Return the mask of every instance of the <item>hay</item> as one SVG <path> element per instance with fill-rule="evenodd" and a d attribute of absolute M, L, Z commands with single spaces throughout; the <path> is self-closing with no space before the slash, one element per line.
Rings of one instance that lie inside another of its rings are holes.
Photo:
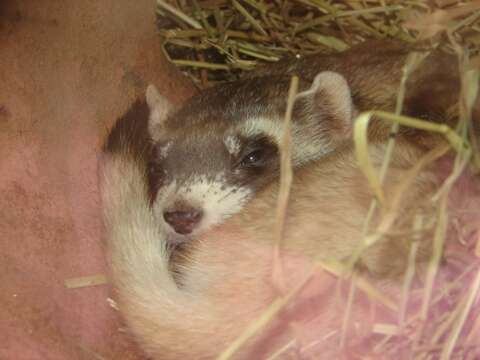
<path fill-rule="evenodd" d="M 422 60 L 422 55 L 412 54 L 405 65 L 398 95 L 395 113 L 372 111 L 360 115 L 355 124 L 355 142 L 359 163 L 375 194 L 364 227 L 364 240 L 348 265 L 317 263 L 312 271 L 326 271 L 340 278 L 351 277 L 348 306 L 344 314 L 340 347 L 344 347 L 351 309 L 357 288 L 368 294 L 371 301 L 379 303 L 397 314 L 397 323 L 372 323 L 372 333 L 377 337 L 368 353 L 358 354 L 358 358 L 397 358 L 406 351 L 412 359 L 474 358 L 479 355 L 480 313 L 480 264 L 475 258 L 480 258 L 480 229 L 465 245 L 472 253 L 461 257 L 465 267 L 456 270 L 442 287 L 435 287 L 450 220 L 447 204 L 452 187 L 468 167 L 475 172 L 480 172 L 480 154 L 478 141 L 472 132 L 472 110 L 479 91 L 480 45 L 480 1 L 434 0 L 430 1 L 370 0 L 294 0 L 290 1 L 260 0 L 157 0 L 158 24 L 166 57 L 189 75 L 198 87 L 203 88 L 222 82 L 238 79 L 242 72 L 253 70 L 258 63 L 274 63 L 287 56 L 299 57 L 314 53 L 330 53 L 344 50 L 367 39 L 391 38 L 408 43 L 422 43 L 458 56 L 461 81 L 458 112 L 459 124 L 456 129 L 401 115 L 407 78 Z M 433 252 L 424 275 L 422 288 L 414 288 L 413 280 L 417 273 L 415 258 L 418 250 L 418 242 L 412 242 L 399 303 L 394 302 L 358 274 L 348 275 L 363 250 L 373 244 L 390 231 L 399 215 L 395 207 L 417 173 L 450 149 L 456 152 L 455 166 L 429 203 L 436 210 L 433 218 L 417 217 L 410 233 L 419 234 L 434 223 Z M 443 135 L 451 146 L 435 149 L 420 160 L 399 186 L 393 197 L 386 199 L 381 185 L 388 174 L 389 161 L 395 142 L 394 137 L 389 140 L 384 163 L 378 175 L 368 159 L 367 127 L 372 116 L 390 122 L 394 134 L 399 125 L 422 129 Z M 218 357 L 223 360 L 232 358 L 241 347 L 269 324 L 309 281 L 309 275 L 298 287 L 278 297 L 255 322 Z M 314 358 L 322 354 L 314 351 L 317 344 L 307 344 L 298 350 L 300 340 L 293 338 L 271 355 L 269 359 L 281 358 L 290 351 Z M 284 198 L 279 203 L 277 232 L 281 240 L 288 191 L 288 182 L 282 182 Z M 382 211 L 378 224 L 372 230 L 370 220 L 380 207 Z M 409 304 L 414 295 L 421 305 L 413 310 Z"/>
<path fill-rule="evenodd" d="M 274 260 L 272 274 L 273 284 L 282 295 L 286 288 L 283 282 L 284 277 L 280 254 L 280 248 L 283 241 L 285 222 L 293 174 L 291 163 L 291 120 L 295 99 L 298 89 L 299 78 L 294 76 L 292 77 L 287 100 L 287 106 L 284 123 L 281 147 L 281 171 L 280 178 L 281 180 L 278 199 L 275 228 L 277 242 L 274 247 Z M 267 310 L 234 342 L 217 358 L 220 360 L 226 360 L 232 357 L 245 342 L 256 334 L 262 328 L 268 324 L 274 316 L 278 314 L 288 303 L 308 282 L 310 274 L 299 286 L 285 295 L 279 298 L 269 306 Z"/>
<path fill-rule="evenodd" d="M 274 63 L 287 56 L 302 56 L 314 53 L 329 53 L 342 51 L 367 39 L 393 38 L 408 43 L 423 41 L 442 48 L 451 54 L 455 51 L 451 42 L 444 41 L 449 37 L 456 39 L 472 56 L 478 55 L 480 46 L 480 3 L 476 1 L 467 2 L 439 0 L 433 1 L 405 0 L 346 0 L 342 1 L 324 0 L 288 0 L 284 1 L 264 0 L 157 0 L 158 27 L 163 40 L 163 49 L 168 59 L 187 73 L 199 87 L 204 88 L 220 82 L 237 79 L 242 71 L 252 71 L 258 63 Z"/>
<path fill-rule="evenodd" d="M 64 281 L 64 286 L 69 289 L 73 289 L 85 287 L 90 287 L 94 286 L 103 285 L 107 283 L 107 278 L 105 274 L 95 274 L 97 275 L 78 277 L 66 279 Z"/>
<path fill-rule="evenodd" d="M 291 162 L 291 121 L 295 99 L 298 91 L 299 77 L 293 76 L 291 80 L 290 88 L 288 93 L 286 113 L 283 128 L 283 133 L 280 148 L 281 152 L 280 169 L 280 185 L 276 215 L 276 222 L 275 229 L 277 242 L 274 247 L 273 264 L 273 268 L 272 275 L 274 284 L 279 291 L 284 291 L 285 285 L 283 282 L 284 276 L 281 261 L 280 250 L 282 246 L 287 211 L 293 174 Z"/>

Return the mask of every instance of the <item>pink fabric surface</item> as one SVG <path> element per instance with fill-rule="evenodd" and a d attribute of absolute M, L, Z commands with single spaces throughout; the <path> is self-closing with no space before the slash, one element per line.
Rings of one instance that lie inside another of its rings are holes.
<path fill-rule="evenodd" d="M 140 353 L 127 334 L 118 330 L 122 325 L 117 315 L 106 303 L 109 290 L 106 285 L 79 289 L 65 289 L 64 279 L 105 273 L 105 263 L 102 250 L 102 226 L 97 185 L 97 157 L 107 129 L 129 106 L 135 99 L 142 96 L 148 83 L 153 82 L 176 103 L 192 93 L 192 86 L 161 56 L 160 43 L 155 29 L 154 0 L 110 0 L 100 1 L 4 1 L 0 6 L 0 264 L 0 311 L 0 359 L 91 359 L 98 355 L 107 358 L 141 359 Z"/>

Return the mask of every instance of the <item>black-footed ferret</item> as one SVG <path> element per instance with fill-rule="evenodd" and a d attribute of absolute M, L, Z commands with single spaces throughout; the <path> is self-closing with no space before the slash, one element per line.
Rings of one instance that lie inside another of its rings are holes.
<path fill-rule="evenodd" d="M 119 308 L 132 332 L 149 355 L 155 359 L 212 359 L 225 349 L 278 295 L 271 282 L 273 219 L 278 173 L 278 146 L 290 73 L 298 71 L 303 80 L 293 116 L 293 164 L 296 168 L 283 251 L 287 277 L 287 286 L 298 284 L 316 258 L 344 260 L 358 243 L 370 200 L 370 193 L 363 177 L 357 168 L 349 136 L 355 113 L 372 108 L 392 111 L 406 53 L 397 51 L 373 53 L 353 50 L 344 54 L 312 60 L 310 69 L 295 69 L 296 65 L 285 68 L 286 75 L 266 75 L 210 89 L 194 97 L 179 110 L 171 111 L 168 103 L 151 86 L 146 94 L 151 116 L 148 125 L 138 119 L 136 112 L 146 113 L 146 105 L 136 104 L 131 112 L 117 122 L 106 143 L 101 175 L 101 187 L 112 279 Z M 453 63 L 433 52 L 411 79 L 407 89 L 405 112 L 410 115 L 431 117 L 446 122 L 445 112 L 455 103 L 458 84 Z M 360 258 L 360 263 L 369 273 L 381 276 L 401 271 L 405 264 L 405 244 L 393 241 L 374 246 Z M 258 338 L 248 343 L 239 353 L 241 359 L 263 358 L 290 340 L 291 323 L 302 323 L 293 310 L 293 318 L 283 321 L 281 317 Z M 384 184 L 390 193 L 423 149 L 412 142 L 424 142 L 420 134 L 407 132 L 406 140 L 400 136 L 391 167 L 393 177 Z M 320 339 L 341 326 L 341 312 L 336 311 L 332 287 L 326 286 L 320 293 L 326 303 L 315 303 L 320 322 L 315 320 L 311 333 Z M 415 181 L 402 209 L 430 194 L 435 182 L 427 170 Z M 171 241 L 182 241 L 185 235 L 193 238 L 175 276 L 171 270 Z M 386 128 L 379 122 L 372 124 L 373 154 L 378 165 Z M 366 322 L 368 310 L 358 312 L 359 323 Z M 327 347 L 322 353 L 325 359 L 337 358 Z M 318 75 L 310 88 L 307 72 Z M 430 94 L 425 94 L 428 84 L 433 85 Z M 442 73 L 437 83 L 434 75 Z"/>
<path fill-rule="evenodd" d="M 154 142 L 154 150 L 150 165 L 150 185 L 153 208 L 159 221 L 165 221 L 172 242 L 180 242 L 196 236 L 241 210 L 254 194 L 278 176 L 280 138 L 282 134 L 287 94 L 291 74 L 300 76 L 300 92 L 297 96 L 292 119 L 292 163 L 295 168 L 326 155 L 350 139 L 353 120 L 358 112 L 371 109 L 393 111 L 408 50 L 388 42 L 370 42 L 340 54 L 328 56 L 310 56 L 298 61 L 287 62 L 261 69 L 246 79 L 208 89 L 193 97 L 181 109 L 172 109 L 167 100 L 161 96 L 153 85 L 147 89 L 147 101 L 151 111 L 149 129 Z M 456 103 L 459 84 L 455 59 L 435 50 L 410 77 L 407 86 L 404 114 L 444 122 L 449 120 L 447 114 Z M 372 139 L 385 139 L 390 127 L 378 121 L 371 129 Z M 411 141 L 420 145 L 425 142 L 421 133 L 403 128 Z"/>
<path fill-rule="evenodd" d="M 214 359 L 233 341 L 276 299 L 277 293 L 271 282 L 272 255 L 277 185 L 275 181 L 266 186 L 237 214 L 212 231 L 208 231 L 188 244 L 188 250 L 175 278 L 170 270 L 171 250 L 168 239 L 170 231 L 151 208 L 147 180 L 148 144 L 141 135 L 145 127 L 129 115 L 117 123 L 107 142 L 100 177 L 112 281 L 116 292 L 114 298 L 132 333 L 152 359 Z M 368 185 L 357 167 L 351 144 L 346 144 L 336 151 L 312 162 L 295 173 L 282 252 L 283 265 L 285 269 L 287 289 L 294 287 L 303 280 L 316 260 L 346 260 L 359 243 L 371 196 Z M 308 336 L 317 340 L 328 337 L 328 341 L 322 345 L 321 359 L 338 358 L 338 345 L 343 311 L 344 303 L 339 303 L 331 277 L 319 272 L 310 285 L 262 334 L 242 347 L 235 359 L 264 359 L 292 340 L 292 323 L 298 328 L 309 329 Z M 360 264 L 370 273 L 386 277 L 391 271 L 399 273 L 404 267 L 409 246 L 402 235 L 370 248 L 360 259 Z M 421 152 L 410 144 L 399 141 L 390 168 L 390 176 L 385 183 L 386 194 L 392 194 L 401 180 L 405 179 L 409 167 Z M 435 182 L 427 171 L 416 178 L 398 211 L 404 210 L 433 191 Z M 368 306 L 353 311 L 354 323 L 367 324 L 370 314 Z M 372 154 L 375 164 L 379 165 L 384 144 L 372 146 Z M 414 213 L 405 212 L 403 221 L 411 222 Z M 369 332 L 361 327 L 357 329 L 360 337 Z"/>
<path fill-rule="evenodd" d="M 171 242 L 180 242 L 196 236 L 241 210 L 257 191 L 275 179 L 279 172 L 279 146 L 283 131 L 283 122 L 289 77 L 272 76 L 247 80 L 208 90 L 193 98 L 180 109 L 168 115 L 166 102 L 152 84 L 148 87 L 146 97 L 151 113 L 149 120 L 150 134 L 154 141 L 154 149 L 150 163 L 150 185 L 153 207 L 160 221 L 164 220 L 171 231 Z M 337 73 L 326 71 L 319 74 L 309 88 L 302 82 L 303 89 L 296 97 L 296 106 L 292 123 L 292 163 L 294 167 L 299 167 L 334 150 L 338 144 L 348 140 L 356 111 L 351 102 L 350 90 L 344 78 Z M 317 111 L 320 104 L 322 109 Z"/>

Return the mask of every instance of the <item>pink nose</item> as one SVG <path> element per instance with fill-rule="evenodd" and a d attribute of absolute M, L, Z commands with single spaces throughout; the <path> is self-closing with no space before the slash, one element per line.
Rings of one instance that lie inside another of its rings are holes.
<path fill-rule="evenodd" d="M 165 211 L 163 214 L 165 221 L 172 226 L 175 231 L 180 234 L 188 234 L 192 232 L 195 227 L 201 219 L 203 214 L 200 210 L 190 209 L 192 210 L 187 210 Z"/>

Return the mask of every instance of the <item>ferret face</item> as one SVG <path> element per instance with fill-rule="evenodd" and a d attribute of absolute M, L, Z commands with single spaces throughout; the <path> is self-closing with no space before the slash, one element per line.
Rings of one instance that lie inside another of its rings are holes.
<path fill-rule="evenodd" d="M 290 79 L 275 78 L 266 80 L 276 81 L 274 85 L 255 79 L 210 89 L 191 99 L 184 107 L 172 113 L 165 110 L 165 101 L 151 87 L 147 91 L 147 101 L 151 110 L 149 126 L 154 145 L 150 166 L 150 185 L 153 209 L 159 219 L 163 219 L 172 231 L 171 242 L 179 242 L 187 240 L 189 236 L 195 236 L 240 211 L 248 200 L 254 196 L 255 192 L 278 177 L 279 167 L 279 147 L 283 134 L 283 125 L 287 91 Z M 339 76 L 329 73 L 297 96 L 291 125 L 292 153 L 292 165 L 299 166 L 332 151 L 335 147 L 334 133 L 343 128 L 343 122 L 351 121 L 350 108 L 351 100 L 346 83 Z M 348 93 L 338 101 L 345 88 Z M 321 110 L 317 111 L 318 105 L 323 105 Z M 328 92 L 333 85 L 333 93 Z"/>
<path fill-rule="evenodd" d="M 172 242 L 183 241 L 221 222 L 230 216 L 240 211 L 247 201 L 261 188 L 277 176 L 279 168 L 279 152 L 275 140 L 267 134 L 259 132 L 254 135 L 246 134 L 242 128 L 228 127 L 222 122 L 214 122 L 208 125 L 197 126 L 172 132 L 169 136 L 156 144 L 153 150 L 150 175 L 154 210 L 158 218 L 162 218 L 172 230 Z"/>

